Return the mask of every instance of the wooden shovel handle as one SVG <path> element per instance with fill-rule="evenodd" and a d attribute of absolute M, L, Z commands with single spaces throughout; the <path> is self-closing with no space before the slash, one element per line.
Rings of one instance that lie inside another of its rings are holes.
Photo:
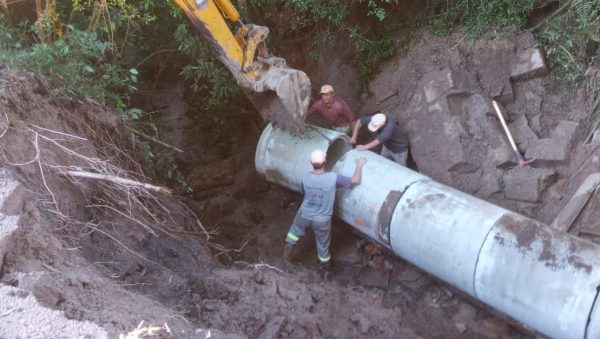
<path fill-rule="evenodd" d="M 516 156 L 518 161 L 522 161 L 523 160 L 521 155 L 518 149 L 517 148 L 512 136 L 508 128 L 503 116 L 497 103 L 494 99 L 492 102 L 499 119 L 509 140 L 511 146 Z"/>

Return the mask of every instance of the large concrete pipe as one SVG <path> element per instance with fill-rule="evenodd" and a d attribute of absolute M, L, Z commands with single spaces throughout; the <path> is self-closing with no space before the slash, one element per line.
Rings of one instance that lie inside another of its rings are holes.
<path fill-rule="evenodd" d="M 597 299 L 600 282 L 600 247 L 592 243 L 552 229 L 541 223 L 436 182 L 429 178 L 390 161 L 372 152 L 352 150 L 344 135 L 315 127 L 303 138 L 295 137 L 269 125 L 263 132 L 257 148 L 256 167 L 268 180 L 300 192 L 300 182 L 303 175 L 312 169 L 307 159 L 311 151 L 316 148 L 327 150 L 329 169 L 349 177 L 353 174 L 356 157 L 364 157 L 368 160 L 363 171 L 361 184 L 349 190 L 338 190 L 335 211 L 337 216 L 367 236 L 406 260 L 483 302 L 540 332 L 554 338 L 600 338 L 600 303 Z"/>

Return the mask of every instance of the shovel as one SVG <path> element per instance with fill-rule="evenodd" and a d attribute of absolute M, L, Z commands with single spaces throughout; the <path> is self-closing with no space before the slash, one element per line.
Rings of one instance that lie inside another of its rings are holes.
<path fill-rule="evenodd" d="M 499 119 L 502 125 L 511 145 L 519 166 L 524 166 L 534 161 L 536 158 L 530 159 L 524 159 L 521 154 L 516 145 L 508 128 L 503 116 L 497 103 L 494 99 L 492 102 Z"/>

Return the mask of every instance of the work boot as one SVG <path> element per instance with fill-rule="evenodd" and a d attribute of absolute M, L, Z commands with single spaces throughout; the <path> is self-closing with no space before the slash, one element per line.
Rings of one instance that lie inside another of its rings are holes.
<path fill-rule="evenodd" d="M 330 281 L 333 275 L 333 271 L 331 266 L 331 262 L 328 262 L 324 263 L 320 262 L 319 265 L 320 270 L 322 278 L 326 281 Z"/>
<path fill-rule="evenodd" d="M 295 243 L 294 245 L 294 243 L 286 242 L 286 243 L 283 250 L 283 259 L 286 261 L 290 262 L 292 258 L 292 255 Z"/>

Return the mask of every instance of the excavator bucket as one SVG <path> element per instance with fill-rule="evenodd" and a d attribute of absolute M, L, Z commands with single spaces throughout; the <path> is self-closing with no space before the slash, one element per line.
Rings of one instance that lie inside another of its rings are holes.
<path fill-rule="evenodd" d="M 272 122 L 287 131 L 297 135 L 303 133 L 305 116 L 310 101 L 311 85 L 309 78 L 304 72 L 284 66 L 285 67 L 271 67 L 265 73 L 258 76 L 257 81 L 252 85 L 259 85 L 258 87 L 248 88 L 246 94 L 264 120 Z"/>
<path fill-rule="evenodd" d="M 309 79 L 304 72 L 288 67 L 283 59 L 271 56 L 266 49 L 265 40 L 269 33 L 268 27 L 242 23 L 239 13 L 229 0 L 173 0 L 177 5 L 181 7 L 192 24 L 197 30 L 208 42 L 215 51 L 220 59 L 233 75 L 245 94 L 263 118 L 294 134 L 303 134 L 304 120 L 310 99 L 311 88 Z M 241 27 L 238 32 L 234 35 L 227 24 L 226 20 L 239 23 Z"/>

